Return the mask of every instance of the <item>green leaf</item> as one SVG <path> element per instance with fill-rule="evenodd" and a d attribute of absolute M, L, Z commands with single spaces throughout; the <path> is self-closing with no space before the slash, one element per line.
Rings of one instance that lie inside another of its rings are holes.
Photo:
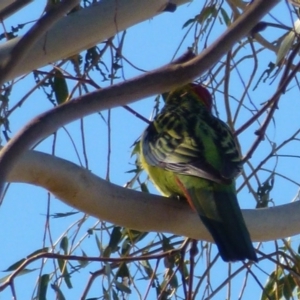
<path fill-rule="evenodd" d="M 57 285 L 53 284 L 51 284 L 51 288 L 56 292 L 56 296 L 58 300 L 66 300 L 66 299 L 63 294 L 59 287 Z"/>
<path fill-rule="evenodd" d="M 176 265 L 180 266 L 179 267 L 179 272 L 181 273 L 181 277 L 185 279 L 187 282 L 189 279 L 189 269 L 188 267 L 189 261 L 185 261 L 182 263 L 181 264 L 180 258 L 180 256 L 176 261 Z"/>
<path fill-rule="evenodd" d="M 2 271 L 4 272 L 8 272 L 13 271 L 19 268 L 26 260 L 25 258 L 22 259 L 16 262 L 10 266 L 5 270 Z"/>
<path fill-rule="evenodd" d="M 142 192 L 149 193 L 149 190 L 146 184 L 145 183 L 141 183 L 140 187 Z"/>
<path fill-rule="evenodd" d="M 277 54 L 276 65 L 280 64 L 282 60 L 288 53 L 291 49 L 296 37 L 300 32 L 300 21 L 298 18 L 294 23 L 294 27 L 285 37 L 282 41 L 281 43 Z"/>
<path fill-rule="evenodd" d="M 22 259 L 9 266 L 6 270 L 3 270 L 3 272 L 8 272 L 13 271 L 20 267 L 26 260 L 27 259 L 32 257 L 38 254 L 42 253 L 46 253 L 50 250 L 49 249 L 48 247 L 43 247 L 43 248 L 36 250 L 30 254 L 25 258 Z"/>
<path fill-rule="evenodd" d="M 49 251 L 49 247 L 43 247 L 43 248 L 36 250 L 27 256 L 27 258 L 29 258 L 41 253 L 48 253 Z"/>
<path fill-rule="evenodd" d="M 120 277 L 122 278 L 127 277 L 129 278 L 130 277 L 130 273 L 126 263 L 121 263 L 121 264 L 118 270 L 117 271 L 116 276 L 117 278 Z"/>
<path fill-rule="evenodd" d="M 87 260 L 78 260 L 78 262 L 82 268 L 86 267 L 89 263 L 89 261 Z M 87 257 L 86 253 L 82 250 L 80 251 L 82 251 L 82 255 L 83 257 Z"/>
<path fill-rule="evenodd" d="M 143 239 L 148 235 L 148 232 L 143 232 L 135 230 L 129 229 L 126 228 L 126 233 L 128 241 L 129 240 L 133 243 L 135 243 L 142 240 Z"/>
<path fill-rule="evenodd" d="M 169 290 L 167 287 L 169 279 L 170 278 L 166 277 L 165 278 L 161 284 L 160 287 L 160 289 L 162 296 L 161 298 L 158 299 L 170 299 L 171 293 L 172 292 L 170 288 Z"/>
<path fill-rule="evenodd" d="M 231 21 L 226 11 L 221 7 L 220 10 L 222 17 L 227 27 L 228 26 L 231 24 Z"/>
<path fill-rule="evenodd" d="M 71 277 L 67 270 L 67 268 L 65 268 L 64 276 L 64 280 L 66 284 L 69 289 L 73 288 L 71 281 Z"/>
<path fill-rule="evenodd" d="M 213 18 L 217 16 L 218 11 L 215 5 L 210 6 L 206 7 L 201 11 L 201 12 L 196 18 L 199 23 L 202 24 L 210 17 L 214 17 Z"/>
<path fill-rule="evenodd" d="M 278 268 L 278 269 L 272 272 L 263 290 L 262 297 L 261 295 L 261 300 L 273 300 L 277 299 L 279 300 L 282 296 L 282 289 L 278 284 L 279 279 L 282 273 L 282 269 L 280 268 Z"/>
<path fill-rule="evenodd" d="M 296 286 L 296 284 L 290 272 L 288 275 L 283 278 L 283 294 L 285 298 L 285 299 L 289 299 L 293 297 L 293 292 Z"/>
<path fill-rule="evenodd" d="M 148 277 L 147 279 L 151 278 L 153 275 L 153 270 L 149 262 L 150 261 L 142 260 L 144 261 L 140 261 L 140 264 L 143 266 L 144 270 Z"/>
<path fill-rule="evenodd" d="M 127 237 L 127 240 L 126 238 L 122 244 L 121 251 L 122 256 L 127 255 L 129 253 L 131 248 L 132 248 L 132 244 L 131 242 Z"/>
<path fill-rule="evenodd" d="M 37 294 L 37 299 L 42 300 L 46 300 L 47 298 L 46 299 L 47 290 L 50 278 L 50 275 L 48 274 L 43 274 L 39 279 L 38 289 Z"/>
<path fill-rule="evenodd" d="M 64 252 L 65 255 L 69 254 L 68 253 L 68 237 L 66 236 L 64 236 L 61 241 L 60 243 L 60 247 Z"/>
<path fill-rule="evenodd" d="M 70 279 L 71 277 L 68 271 L 67 266 L 67 261 L 62 259 L 57 259 L 60 271 L 61 271 L 62 275 L 63 278 L 68 288 L 70 289 L 72 288 L 72 284 Z"/>
<path fill-rule="evenodd" d="M 178 280 L 176 275 L 172 269 L 169 269 L 168 272 L 167 276 L 169 277 L 167 278 L 171 278 L 169 282 L 169 284 L 172 288 L 177 289 L 178 287 Z"/>
<path fill-rule="evenodd" d="M 117 226 L 115 226 L 111 234 L 109 243 L 104 252 L 103 256 L 106 257 L 110 257 L 110 254 L 113 253 L 118 250 L 118 245 L 120 242 L 122 238 L 121 227 Z"/>
<path fill-rule="evenodd" d="M 218 12 L 215 6 L 213 5 L 214 6 L 209 6 L 204 8 L 201 12 L 201 13 L 195 16 L 195 17 L 188 20 L 183 24 L 182 29 L 193 23 L 197 22 L 201 24 L 202 24 L 210 17 L 216 17 Z M 163 96 L 164 100 L 167 94 Z"/>
<path fill-rule="evenodd" d="M 52 86 L 55 95 L 56 101 L 58 105 L 63 104 L 67 100 L 69 95 L 68 88 L 66 81 L 63 74 L 60 70 L 56 69 L 54 74 L 54 78 Z"/>
<path fill-rule="evenodd" d="M 169 255 L 165 257 L 164 257 L 163 261 L 166 268 L 170 268 L 170 269 L 174 267 L 177 260 L 178 260 L 178 255 L 176 254 L 172 254 L 174 255 Z M 162 234 L 162 247 L 164 252 L 171 250 L 172 250 L 175 248 L 171 245 L 170 240 L 170 239 L 166 237 L 166 236 Z"/>
<path fill-rule="evenodd" d="M 192 24 L 196 22 L 196 17 L 194 18 L 192 18 L 188 20 L 183 24 L 182 29 L 186 27 L 191 24 Z"/>
<path fill-rule="evenodd" d="M 33 268 L 35 269 L 24 269 L 19 272 L 18 272 L 17 276 L 25 275 L 34 271 L 38 270 L 38 268 Z M 4 283 L 11 275 L 10 274 L 5 276 L 1 278 L 0 279 L 0 283 Z"/>
<path fill-rule="evenodd" d="M 59 268 L 62 274 L 63 273 L 64 273 L 65 266 L 66 262 L 66 260 L 58 258 L 58 260 L 57 258 Z"/>
<path fill-rule="evenodd" d="M 102 256 L 103 249 L 102 248 L 101 243 L 96 233 L 95 236 L 96 244 L 97 246 L 99 251 L 101 256 Z"/>
<path fill-rule="evenodd" d="M 131 289 L 127 286 L 120 282 L 116 281 L 115 282 L 116 288 L 121 291 L 128 294 L 131 294 Z"/>
<path fill-rule="evenodd" d="M 118 247 L 117 247 L 120 242 L 120 241 L 122 237 L 121 227 L 117 226 L 116 225 L 113 229 L 110 239 L 109 243 L 109 247 L 111 247 L 114 252 Z"/>
<path fill-rule="evenodd" d="M 162 235 L 162 243 L 163 251 L 165 252 L 171 250 L 175 249 L 174 248 L 170 243 L 170 239 L 168 238 L 163 234 Z"/>
<path fill-rule="evenodd" d="M 148 232 L 143 232 L 135 230 L 127 229 L 129 228 L 124 228 L 123 232 L 123 236 L 125 236 L 126 237 L 121 247 L 121 254 L 123 255 L 127 255 L 130 251 L 133 245 L 145 238 L 148 234 Z"/>

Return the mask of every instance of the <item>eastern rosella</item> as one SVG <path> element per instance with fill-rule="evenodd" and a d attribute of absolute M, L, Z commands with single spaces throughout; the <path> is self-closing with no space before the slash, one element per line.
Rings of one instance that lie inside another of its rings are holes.
<path fill-rule="evenodd" d="M 229 127 L 221 120 L 212 115 L 212 98 L 208 90 L 201 85 L 191 83 L 168 93 L 165 102 L 165 106 L 145 130 L 140 141 L 140 162 L 142 167 L 148 174 L 153 183 L 162 194 L 166 196 L 185 198 L 189 204 L 198 214 L 200 218 L 211 234 L 224 261 L 250 260 L 257 261 L 257 257 L 255 252 L 237 200 L 235 185 L 235 178 L 241 170 L 241 162 L 235 141 Z"/>

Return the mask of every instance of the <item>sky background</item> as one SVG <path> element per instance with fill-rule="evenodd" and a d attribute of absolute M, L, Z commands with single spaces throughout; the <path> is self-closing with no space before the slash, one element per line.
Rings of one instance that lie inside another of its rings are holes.
<path fill-rule="evenodd" d="M 44 233 L 46 209 L 49 193 L 41 188 L 22 184 L 12 184 L 0 209 L 0 271 L 7 269 L 10 265 L 41 247 Z M 128 29 L 123 48 L 123 55 L 135 65 L 144 70 L 150 71 L 169 62 L 187 31 L 182 24 L 199 13 L 204 1 L 196 0 L 190 4 L 181 6 L 173 13 L 165 13 Z M 146 127 L 145 123 L 122 108 L 112 109 L 112 150 L 110 179 L 113 183 L 123 186 L 133 175 L 127 172 L 134 168 L 135 158 L 131 158 L 132 145 Z M 100 177 L 105 177 L 107 165 L 107 127 L 99 113 L 84 118 L 84 128 L 88 158 L 88 169 Z M 281 98 L 279 109 L 276 113 L 276 120 L 269 126 L 268 137 L 278 145 L 289 137 L 290 133 L 299 128 L 299 115 L 300 107 L 298 86 L 293 82 L 288 93 Z M 291 202 L 297 193 L 298 186 L 282 177 L 290 177 L 298 183 L 300 178 L 298 158 L 289 157 L 279 159 L 276 170 L 279 174 L 275 179 L 275 187 L 270 194 L 276 205 Z M 11 137 L 34 117 L 53 106 L 46 98 L 42 90 L 36 90 L 11 117 L 10 121 Z M 70 139 L 64 130 L 58 131 L 54 154 L 80 165 L 83 160 L 80 127 L 80 122 L 76 121 L 66 126 L 80 154 L 80 161 Z M 38 18 L 44 7 L 44 1 L 35 1 L 14 16 L 5 21 L 6 28 Z M 253 60 L 249 58 L 237 72 L 232 72 L 230 92 L 238 98 L 244 91 L 240 75 L 246 82 L 252 69 Z M 278 78 L 260 84 L 249 96 L 248 102 L 254 101 L 257 108 L 275 92 Z M 38 271 L 17 278 L 15 286 L 19 299 L 31 299 Z M 94 266 L 83 269 L 79 276 L 74 275 L 72 279 L 75 288 L 69 290 L 62 284 L 67 299 L 77 299 L 85 286 L 89 273 L 98 269 Z M 82 214 L 71 217 L 50 220 L 53 240 L 57 242 L 68 226 L 77 222 Z M 12 92 L 9 105 L 11 108 L 34 85 L 32 73 L 19 82 Z M 292 26 L 295 16 L 291 15 L 286 4 L 282 1 L 271 13 L 285 24 Z M 129 105 L 146 118 L 151 117 L 155 96 Z M 262 284 L 266 282 L 268 274 L 273 271 L 274 265 L 264 261 L 252 269 Z M 88 255 L 100 255 L 94 240 L 96 236 L 91 236 L 74 252 L 80 256 L 82 248 Z M 275 62 L 276 55 L 264 50 L 259 57 L 257 79 L 268 66 L 269 62 Z M 256 165 L 270 152 L 271 146 L 266 138 L 251 159 L 251 164 Z M 244 134 L 240 136 L 243 154 L 247 152 L 255 137 L 253 133 L 258 127 L 256 123 Z M 244 187 L 238 195 L 242 208 L 255 208 L 255 203 L 248 189 Z M 219 260 L 212 271 L 214 283 L 221 282 L 228 271 L 226 264 Z M 225 120 L 226 116 L 222 94 L 223 86 L 219 86 L 219 92 L 215 92 L 215 101 L 220 118 Z M 51 196 L 51 214 L 75 210 Z M 251 278 L 243 299 L 249 299 L 252 294 L 258 298 L 262 290 Z M 179 48 L 177 56 L 183 53 L 193 43 L 193 30 L 191 30 Z M 281 155 L 297 155 L 299 151 L 299 143 L 293 142 L 282 150 Z M 220 25 L 211 33 L 207 42 L 209 46 L 227 27 L 217 19 Z M 53 143 L 53 135 L 40 144 L 36 149 L 51 154 Z M 237 278 L 232 289 L 232 299 L 236 299 L 242 288 L 244 275 Z M 127 80 L 141 73 L 124 62 L 124 75 Z M 270 41 L 284 33 L 277 29 L 268 29 L 262 34 Z M 82 226 L 79 236 L 82 237 L 90 227 L 94 226 L 98 220 L 90 217 Z M 249 111 L 245 110 L 238 117 L 236 128 L 249 118 Z M 0 299 L 11 299 L 11 291 L 7 289 L 0 294 Z M 273 243 L 265 243 L 262 250 L 268 253 L 274 250 Z M 271 174 L 267 171 L 260 171 L 259 175 L 262 183 Z M 223 299 L 227 296 L 225 288 L 213 299 Z M 99 78 L 98 84 L 104 87 L 109 82 L 102 82 L 101 76 L 95 72 L 94 76 Z M 264 167 L 271 169 L 276 165 L 274 158 Z M 230 103 L 234 112 L 237 103 L 233 98 Z M 35 262 L 29 268 L 40 268 L 40 262 Z M 299 236 L 293 238 L 294 245 L 299 245 Z M 94 288 L 89 296 L 100 296 Z M 204 39 L 198 44 L 199 50 L 203 49 Z M 240 268 L 240 263 L 233 264 L 233 269 Z M 237 187 L 241 186 L 242 178 L 238 178 Z M 157 193 L 155 189 L 149 186 L 151 193 Z M 71 90 L 72 82 L 68 80 L 69 90 Z M 268 16 L 264 19 L 272 21 L 272 16 Z M 7 273 L 1 272 L 0 277 L 4 277 Z M 103 117 L 107 118 L 107 112 L 103 112 Z M 53 294 L 49 293 L 49 299 L 53 299 Z M 48 66 L 42 70 L 51 70 Z M 244 166 L 248 172 L 250 167 Z M 134 295 L 129 299 L 136 299 Z M 72 69 L 70 62 L 68 68 Z"/>

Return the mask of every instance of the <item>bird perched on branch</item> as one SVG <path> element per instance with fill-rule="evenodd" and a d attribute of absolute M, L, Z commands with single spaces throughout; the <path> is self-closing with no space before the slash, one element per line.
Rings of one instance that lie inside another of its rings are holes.
<path fill-rule="evenodd" d="M 224 261 L 235 261 L 248 259 L 257 262 L 257 257 L 255 252 L 237 200 L 235 185 L 235 178 L 241 170 L 241 162 L 235 141 L 229 127 L 221 120 L 212 115 L 212 97 L 206 88 L 199 84 L 190 83 L 168 93 L 165 100 L 165 106 L 145 130 L 140 141 L 139 157 L 142 168 L 147 172 L 150 178 L 159 191 L 165 196 L 175 196 L 186 199 L 192 209 L 196 211 L 213 238 Z"/>

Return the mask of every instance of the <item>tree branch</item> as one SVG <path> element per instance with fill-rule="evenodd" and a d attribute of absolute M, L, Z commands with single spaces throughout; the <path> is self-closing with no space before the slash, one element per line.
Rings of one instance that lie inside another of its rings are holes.
<path fill-rule="evenodd" d="M 191 81 L 197 76 L 202 73 L 218 60 L 240 39 L 251 30 L 256 23 L 279 1 L 277 0 L 256 0 L 250 7 L 245 14 L 240 17 L 220 38 L 198 56 L 185 63 L 179 64 L 171 64 L 166 67 L 162 68 L 125 82 L 85 95 L 42 114 L 36 118 L 26 126 L 13 138 L 9 142 L 2 150 L 0 154 L 0 192 L 2 192 L 4 183 L 7 176 L 15 161 L 22 152 L 31 147 L 40 140 L 53 132 L 62 126 L 72 121 L 87 115 L 98 111 L 123 105 L 133 102 L 151 95 L 161 93 L 172 89 L 177 86 Z"/>
<path fill-rule="evenodd" d="M 7 179 L 11 182 L 23 182 L 43 187 L 67 204 L 100 219 L 122 226 L 142 231 L 167 232 L 190 237 L 195 239 L 212 241 L 211 237 L 195 212 L 191 210 L 187 204 L 176 200 L 139 192 L 123 188 L 110 183 L 94 175 L 89 171 L 65 160 L 50 155 L 35 151 L 25 151 Z M 300 201 L 271 208 L 242 211 L 253 241 L 265 241 L 288 237 L 300 233 Z"/>

